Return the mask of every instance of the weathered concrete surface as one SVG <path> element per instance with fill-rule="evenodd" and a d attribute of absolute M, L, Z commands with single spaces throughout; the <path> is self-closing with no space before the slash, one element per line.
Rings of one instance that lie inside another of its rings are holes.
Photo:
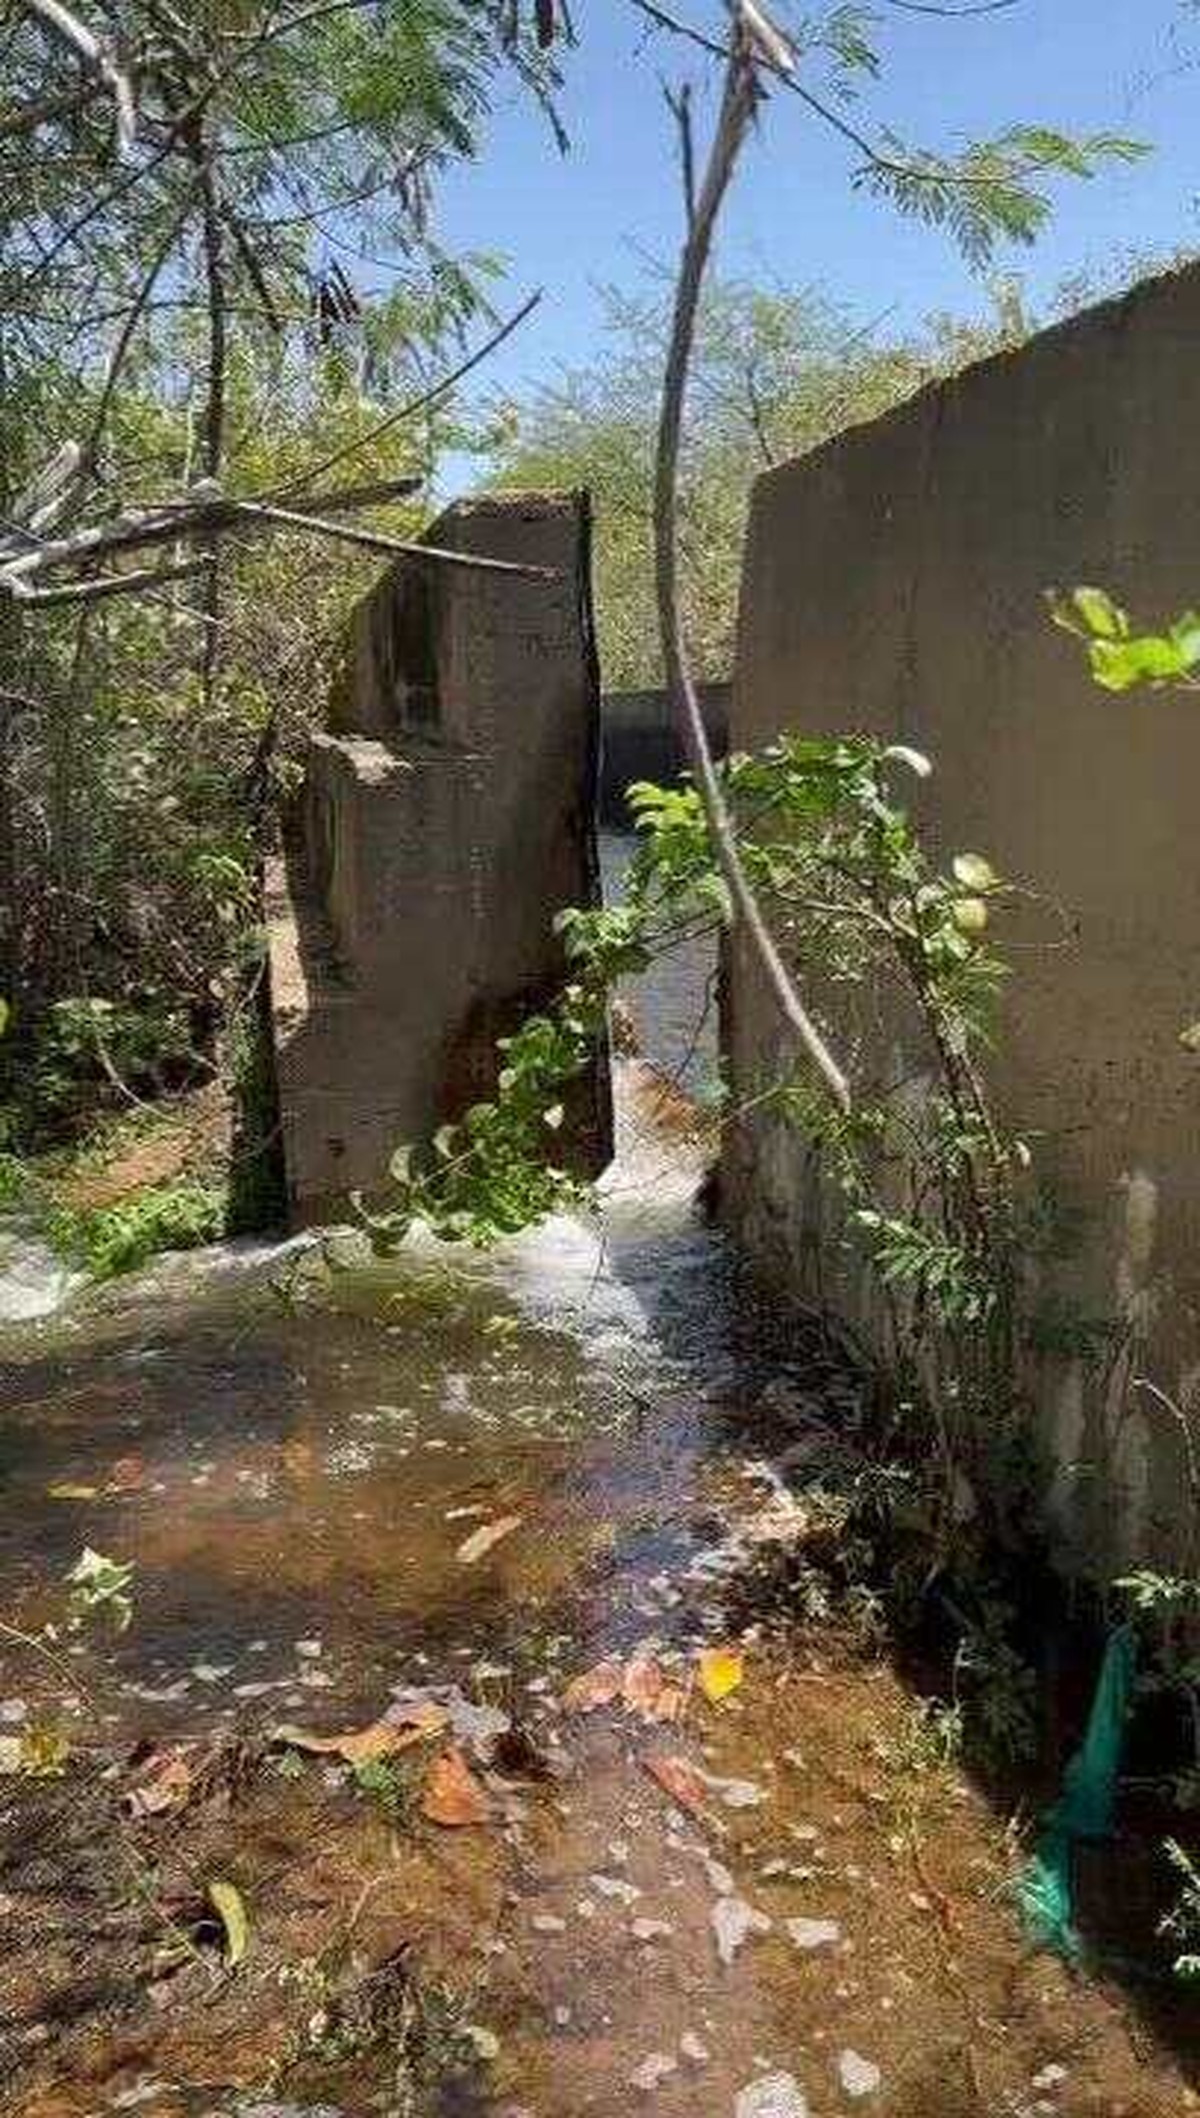
<path fill-rule="evenodd" d="M 623 795 L 630 784 L 642 779 L 661 784 L 677 781 L 684 767 L 683 749 L 665 688 L 604 692 L 601 704 L 602 732 L 599 807 L 603 823 L 628 828 L 629 818 Z M 711 747 L 718 757 L 727 751 L 730 685 L 712 683 L 698 686 L 701 707 Z"/>
<path fill-rule="evenodd" d="M 598 744 L 598 688 L 590 621 L 587 506 L 583 496 L 517 494 L 458 504 L 434 526 L 429 543 L 552 570 L 553 578 L 533 578 L 413 559 L 392 568 L 356 613 L 326 732 L 313 737 L 289 840 L 287 872 L 274 875 L 268 910 L 282 1133 L 290 1214 L 300 1224 L 341 1210 L 352 1189 L 376 1190 L 398 1143 L 423 1139 L 495 1086 L 496 1040 L 558 992 L 564 963 L 551 923 L 560 906 L 595 901 L 598 888 L 593 822 Z M 573 1150 L 583 1167 L 602 1168 L 611 1150 L 607 1069 L 599 1064 L 575 1103 Z"/>
<path fill-rule="evenodd" d="M 1126 1345 L 1106 1370 L 1058 1359 L 1040 1377 L 1048 1434 L 1059 1465 L 1051 1502 L 1068 1548 L 1130 1560 L 1178 1542 L 1191 1512 L 1178 1429 L 1132 1381 L 1146 1375 L 1193 1412 L 1200 1389 L 1200 1061 L 1180 1047 L 1180 1030 L 1200 1014 L 1200 718 L 1195 699 L 1163 693 L 1116 701 L 1090 685 L 1078 647 L 1050 625 L 1042 598 L 1047 586 L 1099 582 L 1149 622 L 1195 604 L 1200 531 L 1200 272 L 1192 269 L 1147 285 L 915 399 L 891 415 L 759 479 L 749 529 L 730 742 L 750 748 L 785 728 L 870 731 L 911 742 L 935 760 L 935 777 L 912 800 L 939 851 L 979 850 L 1064 910 L 1025 916 L 991 1076 L 1005 1109 L 1034 1144 L 1054 1198 L 1079 1220 L 1080 1244 L 1064 1280 L 1083 1315 L 1116 1320 Z M 738 1125 L 725 1172 L 730 1214 L 744 1242 L 776 1282 L 867 1314 L 866 1295 L 830 1239 L 820 1185 L 802 1141 L 760 1113 Z M 736 950 L 730 1007 L 735 1094 L 751 1092 L 776 1070 L 780 1049 L 770 1002 Z"/>

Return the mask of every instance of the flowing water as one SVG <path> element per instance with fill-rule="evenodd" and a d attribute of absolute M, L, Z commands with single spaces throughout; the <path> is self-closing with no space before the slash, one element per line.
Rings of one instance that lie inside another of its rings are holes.
<path fill-rule="evenodd" d="M 347 1238 L 187 1257 L 11 1332 L 0 1396 L 0 1609 L 27 1632 L 51 1613 L 63 1574 L 84 1544 L 135 1565 L 134 1620 L 117 1639 L 64 1646 L 53 1666 L 13 1643 L 0 1678 L 0 1720 L 8 1734 L 50 1717 L 76 1751 L 65 1780 L 13 1793 L 0 1881 L 0 2055 L 9 2111 L 50 2118 L 135 2109 L 154 2118 L 220 2113 L 495 2113 L 497 2118 L 616 2118 L 651 2107 L 665 2118 L 825 2118 L 854 2107 L 895 2118 L 1176 2117 L 1197 2100 L 1116 1996 L 1024 1951 L 1003 1894 L 1011 1853 L 980 1795 L 921 1745 L 912 1703 L 887 1662 L 850 1640 L 840 1612 L 780 1613 L 765 1591 L 801 1527 L 788 1479 L 819 1418 L 847 1425 L 856 1400 L 814 1332 L 768 1330 L 694 1201 L 704 1163 L 681 1101 L 636 1060 L 621 1067 L 621 1148 L 596 1217 L 563 1217 L 485 1257 L 417 1245 L 382 1265 Z M 423 1816 L 424 1751 L 383 1784 L 271 1740 L 280 1723 L 309 1733 L 359 1730 L 418 1701 L 450 1711 L 486 1818 L 458 1829 Z M 117 1811 L 118 1795 L 181 1740 L 238 1768 L 135 1827 Z M 695 996 L 712 966 L 694 961 L 667 997 L 665 1062 L 696 1071 Z M 251 1922 L 246 1960 L 224 1972 L 204 1896 L 214 1877 L 235 1883 Z M 635 1661 L 642 1687 L 583 1716 L 563 1704 L 570 1678 Z M 699 1656 L 715 1642 L 738 1651 L 743 1678 L 723 1704 L 696 1687 Z"/>

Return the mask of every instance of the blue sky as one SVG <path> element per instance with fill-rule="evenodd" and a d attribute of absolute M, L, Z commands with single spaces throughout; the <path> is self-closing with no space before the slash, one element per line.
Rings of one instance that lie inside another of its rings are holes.
<path fill-rule="evenodd" d="M 1046 123 L 1064 130 L 1129 132 L 1154 146 L 1153 156 L 1130 168 L 1112 165 L 1091 181 L 1057 186 L 1055 221 L 1034 249 L 1001 252 L 996 269 L 1021 268 L 1038 297 L 1081 266 L 1100 269 L 1133 246 L 1163 250 L 1200 241 L 1200 18 L 1184 0 L 1019 0 L 1001 12 L 956 21 L 895 10 L 876 0 L 883 77 L 864 86 L 854 113 L 920 144 L 946 150 L 1016 121 Z M 482 161 L 454 174 L 441 197 L 439 232 L 449 245 L 498 252 L 508 260 L 514 299 L 537 285 L 546 290 L 542 307 L 486 370 L 489 387 L 517 392 L 589 357 L 600 311 L 595 283 L 636 279 L 639 252 L 667 258 L 678 242 L 680 203 L 659 79 L 711 81 L 702 53 L 648 27 L 625 0 L 572 0 L 581 47 L 570 55 L 562 111 L 574 143 L 568 158 L 559 157 L 542 119 L 519 95 L 504 91 Z M 854 154 L 784 93 L 774 97 L 727 211 L 720 251 L 723 266 L 798 286 L 816 284 L 865 321 L 887 308 L 897 329 L 938 310 L 967 313 L 985 304 L 977 281 L 945 235 L 906 222 L 848 185 Z M 719 21 L 713 0 L 680 0 L 676 12 L 701 25 Z M 711 85 L 698 109 L 711 109 Z"/>

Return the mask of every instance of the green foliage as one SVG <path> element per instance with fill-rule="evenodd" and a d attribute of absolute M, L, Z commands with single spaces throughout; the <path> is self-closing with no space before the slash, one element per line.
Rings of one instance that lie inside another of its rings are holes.
<path fill-rule="evenodd" d="M 1134 633 L 1127 613 L 1101 588 L 1082 586 L 1065 595 L 1055 592 L 1048 598 L 1055 624 L 1086 642 L 1091 673 L 1097 685 L 1119 694 L 1142 686 L 1157 689 L 1168 685 L 1193 689 L 1200 685 L 1196 671 L 1200 661 L 1200 614 L 1188 611 L 1159 633 Z"/>
<path fill-rule="evenodd" d="M 1164 1920 L 1162 1930 L 1172 1941 L 1182 1946 L 1174 1965 L 1177 1976 L 1191 1980 L 1200 1980 L 1200 1869 L 1182 1846 L 1176 1840 L 1167 1840 L 1166 1852 L 1180 1880 L 1180 1892 L 1175 1906 Z"/>
<path fill-rule="evenodd" d="M 159 1252 L 194 1248 L 217 1240 L 224 1233 L 226 1204 L 224 1189 L 192 1179 L 184 1179 L 165 1186 L 144 1190 L 109 1206 L 86 1209 L 56 1208 L 50 1217 L 49 1233 L 63 1255 L 87 1268 L 97 1280 L 105 1280 L 140 1268 Z"/>
<path fill-rule="evenodd" d="M 386 1252 L 401 1243 L 416 1220 L 444 1239 L 485 1245 L 535 1223 L 561 1207 L 582 1202 L 587 1191 L 576 1176 L 550 1158 L 550 1148 L 564 1118 L 563 1098 L 585 1069 L 604 1022 L 603 997 L 579 984 L 570 984 L 555 1014 L 533 1016 L 499 1046 L 503 1058 L 494 1099 L 471 1106 L 460 1121 L 442 1126 L 429 1147 L 409 1143 L 396 1150 L 390 1164 L 393 1191 L 383 1212 L 361 1211 L 375 1247 Z"/>
<path fill-rule="evenodd" d="M 739 579 L 750 488 L 763 465 L 806 452 L 850 425 L 870 420 L 930 381 L 1025 334 L 1028 324 L 1008 288 L 991 289 L 994 314 L 969 323 L 939 317 L 910 339 L 860 325 L 820 291 L 800 291 L 731 278 L 715 283 L 705 295 L 689 395 L 696 414 L 685 437 L 680 512 L 680 565 L 685 629 L 696 668 L 705 679 L 724 680 L 732 669 Z M 654 437 L 672 289 L 665 272 L 651 267 L 634 289 L 603 287 L 602 339 L 593 360 L 497 411 L 493 444 L 498 484 L 590 488 L 595 509 L 594 575 L 599 645 L 607 686 L 636 687 L 661 681 L 651 530 Z"/>
<path fill-rule="evenodd" d="M 986 264 L 1000 241 L 1030 245 L 1043 229 L 1052 211 L 1043 181 L 1053 177 L 1091 178 L 1099 165 L 1113 161 L 1129 163 L 1149 152 L 1145 144 L 1120 136 L 1100 134 L 1078 141 L 1044 127 L 1019 124 L 950 158 L 908 146 L 891 134 L 884 134 L 882 148 L 861 167 L 854 181 L 886 200 L 903 214 L 947 230 L 972 263 Z"/>
<path fill-rule="evenodd" d="M 127 1629 L 134 1613 L 131 1589 L 135 1570 L 132 1562 L 118 1561 L 87 1547 L 66 1577 L 69 1589 L 67 1620 L 69 1628 L 75 1630 L 99 1616 L 109 1617 L 119 1632 Z"/>

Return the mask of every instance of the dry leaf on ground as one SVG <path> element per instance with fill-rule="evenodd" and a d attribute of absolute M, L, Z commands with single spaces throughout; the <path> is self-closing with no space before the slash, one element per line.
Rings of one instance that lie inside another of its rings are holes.
<path fill-rule="evenodd" d="M 421 1804 L 421 1813 L 428 1820 L 448 1828 L 456 1828 L 485 1824 L 490 1818 L 490 1806 L 485 1792 L 471 1772 L 461 1752 L 453 1747 L 437 1759 L 430 1771 Z"/>
<path fill-rule="evenodd" d="M 234 1884 L 216 1879 L 208 1884 L 207 1895 L 222 1924 L 225 1940 L 224 1956 L 227 1967 L 235 1968 L 245 1956 L 249 1941 L 249 1922 L 243 1898 Z"/>
<path fill-rule="evenodd" d="M 449 1724 L 449 1715 L 444 1708 L 431 1704 L 410 1708 L 401 1719 L 382 1719 L 360 1730 L 321 1736 L 285 1723 L 273 1731 L 272 1740 L 298 1750 L 318 1755 L 335 1755 L 352 1765 L 358 1765 L 395 1754 L 432 1735 L 440 1734 Z"/>
<path fill-rule="evenodd" d="M 504 1538 L 521 1526 L 524 1518 L 520 1515 L 510 1515 L 482 1525 L 468 1536 L 459 1547 L 456 1556 L 461 1564 L 473 1564 L 485 1556 Z"/>
<path fill-rule="evenodd" d="M 604 1661 L 570 1680 L 562 1696 L 562 1704 L 565 1711 L 585 1714 L 615 1702 L 622 1692 L 623 1672 L 621 1665 L 614 1661 Z"/>
<path fill-rule="evenodd" d="M 652 1754 L 643 1760 L 644 1768 L 675 1803 L 695 1816 L 702 1814 L 707 1806 L 708 1791 L 704 1780 L 699 1771 L 685 1758 L 676 1755 Z"/>
<path fill-rule="evenodd" d="M 192 1794 L 195 1784 L 195 1744 L 188 1743 L 175 1745 L 155 1752 L 145 1761 L 136 1779 L 123 1796 L 123 1803 L 129 1814 L 138 1819 L 171 1813 L 184 1807 Z"/>
<path fill-rule="evenodd" d="M 716 1646 L 702 1651 L 697 1662 L 700 1687 L 709 1703 L 719 1704 L 741 1685 L 744 1675 L 744 1658 L 737 1649 Z"/>
<path fill-rule="evenodd" d="M 653 1655 L 640 1655 L 632 1658 L 625 1668 L 621 1691 L 623 1703 L 646 1718 L 661 1722 L 677 1720 L 684 1704 L 684 1695 L 680 1687 L 671 1682 Z"/>
<path fill-rule="evenodd" d="M 146 1475 L 146 1464 L 140 1455 L 132 1454 L 116 1460 L 110 1468 L 106 1490 L 119 1492 L 139 1490 L 144 1483 Z"/>

